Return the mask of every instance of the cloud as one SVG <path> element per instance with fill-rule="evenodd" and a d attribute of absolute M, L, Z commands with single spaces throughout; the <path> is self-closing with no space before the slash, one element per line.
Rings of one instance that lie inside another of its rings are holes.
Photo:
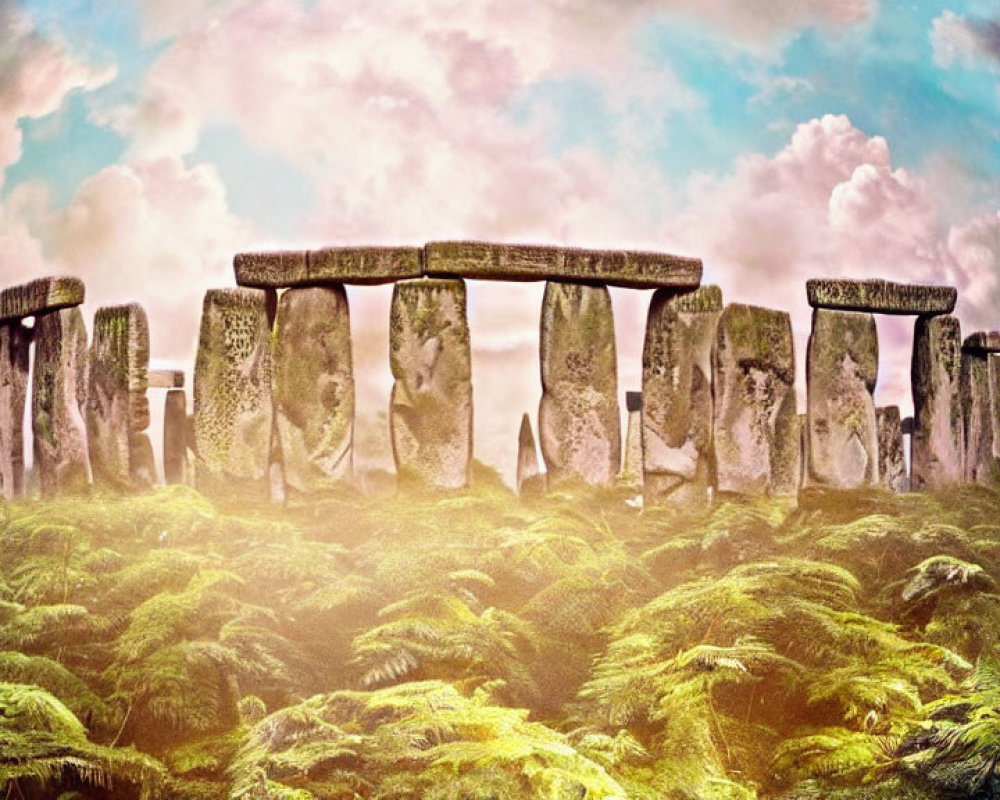
<path fill-rule="evenodd" d="M 957 65 L 964 67 L 974 67 L 985 66 L 995 72 L 1000 72 L 1000 21 L 989 19 L 969 19 L 946 9 L 932 24 L 931 37 L 935 63 L 946 68 Z"/>

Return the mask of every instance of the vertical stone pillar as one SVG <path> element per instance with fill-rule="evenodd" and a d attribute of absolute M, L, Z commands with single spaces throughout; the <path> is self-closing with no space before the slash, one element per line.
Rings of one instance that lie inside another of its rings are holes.
<path fill-rule="evenodd" d="M 472 457 L 472 414 L 471 355 L 464 282 L 456 279 L 417 279 L 397 282 L 394 287 L 391 309 L 390 336 L 390 365 L 395 380 L 390 401 L 390 429 L 397 472 L 401 483 L 447 489 L 462 488 L 468 484 Z"/>
<path fill-rule="evenodd" d="M 914 407 L 914 432 L 912 440 L 912 488 L 916 490 L 941 488 L 961 482 L 963 477 L 964 431 L 960 384 L 961 360 L 961 336 L 958 318 L 950 316 L 918 317 L 915 326 L 911 379 Z"/>
<path fill-rule="evenodd" d="M 210 290 L 205 294 L 194 379 L 194 437 L 196 456 L 196 483 L 199 490 L 215 494 L 241 495 L 253 499 L 267 499 L 270 493 L 269 468 L 273 420 L 272 384 L 272 351 L 266 292 L 258 289 L 237 288 Z"/>
<path fill-rule="evenodd" d="M 625 442 L 621 479 L 626 485 L 638 487 L 643 485 L 642 411 L 642 392 L 626 392 L 626 404 L 627 418 Z"/>
<path fill-rule="evenodd" d="M 34 337 L 35 351 L 32 386 L 32 414 L 34 465 L 42 494 L 47 497 L 60 493 L 85 491 L 90 478 L 86 430 L 84 415 L 87 386 L 87 332 L 81 311 L 77 306 L 38 315 L 35 319 Z"/>
<path fill-rule="evenodd" d="M 745 494 L 790 494 L 797 481 L 799 442 L 794 390 L 794 356 L 790 317 L 787 313 L 753 306 L 729 304 L 719 318 L 713 358 L 715 402 L 713 419 L 718 491 Z"/>
<path fill-rule="evenodd" d="M 0 325 L 0 495 L 9 500 L 18 497 L 23 493 L 24 482 L 23 421 L 26 401 L 29 372 L 29 349 L 32 333 L 17 320 Z"/>
<path fill-rule="evenodd" d="M 532 430 L 529 416 L 526 412 L 522 417 L 518 439 L 518 455 L 516 475 L 516 490 L 519 497 L 544 488 L 542 477 L 540 472 L 535 440 Z"/>
<path fill-rule="evenodd" d="M 540 348 L 542 391 L 538 420 L 540 444 L 547 469 L 549 487 L 580 482 L 590 485 L 612 485 L 618 473 L 621 460 L 621 434 L 617 390 L 616 347 L 611 299 L 606 287 L 549 281 L 546 285 L 542 306 Z"/>
<path fill-rule="evenodd" d="M 171 389 L 166 393 L 164 411 L 163 449 L 164 471 L 164 480 L 167 485 L 188 483 L 187 434 L 187 401 L 186 392 L 182 389 Z"/>
<path fill-rule="evenodd" d="M 844 489 L 875 485 L 879 482 L 878 432 L 873 394 L 878 373 L 878 342 L 875 321 L 872 314 L 817 308 L 813 311 L 812 329 L 807 353 L 807 397 L 809 484 Z"/>
<path fill-rule="evenodd" d="M 716 478 L 712 441 L 713 398 L 712 387 L 712 353 L 722 306 L 722 295 L 718 286 L 706 286 L 692 292 L 682 293 L 668 289 L 657 290 L 652 297 L 648 315 L 643 354 L 643 382 L 642 443 L 645 503 L 665 498 L 676 504 L 705 504 Z"/>
<path fill-rule="evenodd" d="M 964 478 L 966 482 L 990 485 L 996 477 L 996 461 L 994 457 L 994 435 L 991 408 L 990 380 L 988 362 L 989 354 L 985 353 L 963 351 L 961 357 L 961 371 L 960 375 L 965 443 Z"/>
<path fill-rule="evenodd" d="M 908 487 L 904 453 L 903 430 L 898 406 L 889 406 L 876 409 L 877 432 L 878 436 L 879 485 L 893 492 L 905 492 Z"/>
<path fill-rule="evenodd" d="M 1000 354 L 990 353 L 987 357 L 987 374 L 989 393 L 989 414 L 992 433 L 992 457 L 1000 462 Z"/>
<path fill-rule="evenodd" d="M 140 305 L 134 304 L 100 308 L 95 315 L 92 346 L 90 350 L 89 387 L 86 410 L 89 455 L 95 483 L 119 490 L 146 488 L 155 481 L 152 450 L 145 432 L 150 422 L 148 396 L 149 329 L 146 313 Z"/>
<path fill-rule="evenodd" d="M 274 340 L 274 398 L 277 432 L 280 441 L 285 487 L 301 493 L 325 490 L 352 476 L 355 395 L 348 300 L 343 286 L 330 285 L 289 289 L 283 293 L 278 303 Z"/>

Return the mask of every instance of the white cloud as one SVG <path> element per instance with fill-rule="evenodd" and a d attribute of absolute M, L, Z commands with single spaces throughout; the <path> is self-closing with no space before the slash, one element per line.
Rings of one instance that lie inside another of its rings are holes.
<path fill-rule="evenodd" d="M 942 67 L 947 68 L 957 65 L 965 68 L 983 66 L 1000 73 L 1000 25 L 994 21 L 971 20 L 946 9 L 942 14 L 933 21 L 930 35 L 935 63 Z"/>

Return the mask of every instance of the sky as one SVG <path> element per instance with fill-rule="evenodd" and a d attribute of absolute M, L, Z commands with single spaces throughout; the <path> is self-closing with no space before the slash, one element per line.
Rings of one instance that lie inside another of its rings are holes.
<path fill-rule="evenodd" d="M 140 301 L 150 317 L 153 365 L 192 369 L 204 290 L 234 285 L 232 256 L 246 250 L 424 242 L 456 238 L 658 250 L 703 258 L 706 282 L 721 285 L 725 300 L 788 310 L 795 330 L 801 412 L 810 314 L 803 283 L 813 277 L 881 278 L 957 286 L 963 333 L 1000 326 L 1000 13 L 994 0 L 381 0 L 0 0 L 0 285 L 50 274 L 74 274 L 86 281 L 88 323 L 99 306 Z M 520 415 L 538 412 L 538 326 L 542 285 L 472 282 L 469 287 L 477 457 L 512 476 Z M 349 289 L 358 404 L 357 465 L 388 466 L 388 315 L 390 287 Z M 912 318 L 880 317 L 880 374 L 875 401 L 908 409 Z M 620 391 L 639 389 L 648 292 L 614 290 Z"/>

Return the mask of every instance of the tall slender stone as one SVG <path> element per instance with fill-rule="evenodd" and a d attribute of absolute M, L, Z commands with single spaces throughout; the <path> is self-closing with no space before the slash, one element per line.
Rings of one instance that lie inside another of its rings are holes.
<path fill-rule="evenodd" d="M 904 452 L 902 423 L 898 406 L 888 406 L 876 409 L 878 439 L 879 485 L 893 492 L 905 492 L 908 488 Z"/>
<path fill-rule="evenodd" d="M 155 472 L 151 474 L 151 449 L 144 431 L 149 427 L 150 414 L 147 396 L 149 351 L 149 331 L 146 313 L 140 305 L 134 304 L 100 308 L 95 315 L 93 340 L 90 351 L 89 384 L 86 413 L 89 454 L 95 483 L 118 489 L 146 488 L 155 481 Z"/>
<path fill-rule="evenodd" d="M 987 375 L 989 395 L 989 417 L 992 436 L 992 457 L 1000 463 L 1000 354 L 990 353 L 987 357 Z"/>
<path fill-rule="evenodd" d="M 965 443 L 964 478 L 966 482 L 988 485 L 994 480 L 995 462 L 993 456 L 993 433 L 990 409 L 990 395 L 988 357 L 986 353 L 963 351 L 961 357 L 961 388 Z"/>
<path fill-rule="evenodd" d="M 533 434 L 529 415 L 525 413 L 522 417 L 518 438 L 518 455 L 516 475 L 516 489 L 519 496 L 535 492 L 535 490 L 544 488 L 540 472 L 535 439 Z"/>
<path fill-rule="evenodd" d="M 809 484 L 844 489 L 875 485 L 879 482 L 879 466 L 878 429 L 873 395 L 878 373 L 878 341 L 875 321 L 872 314 L 815 308 L 807 357 L 807 396 Z"/>
<path fill-rule="evenodd" d="M 167 485 L 188 483 L 188 466 L 186 433 L 187 423 L 187 401 L 186 392 L 182 389 L 171 389 L 166 393 L 164 411 L 163 450 L 164 472 L 164 480 Z"/>
<path fill-rule="evenodd" d="M 959 483 L 963 479 L 964 429 L 960 384 L 961 362 L 961 338 L 959 320 L 952 316 L 918 317 L 915 326 L 911 379 L 914 407 L 914 432 L 912 440 L 912 486 L 914 490 L 940 488 Z"/>
<path fill-rule="evenodd" d="M 627 485 L 638 487 L 643 485 L 642 411 L 642 392 L 626 392 L 626 409 L 627 417 L 625 441 L 621 479 Z"/>
<path fill-rule="evenodd" d="M 87 332 L 81 311 L 77 306 L 36 316 L 34 331 L 35 353 L 32 381 L 32 413 L 34 464 L 42 494 L 46 496 L 85 491 L 89 482 L 90 472 L 84 411 L 87 389 Z"/>
<path fill-rule="evenodd" d="M 0 325 L 0 495 L 9 500 L 23 494 L 24 476 L 23 421 L 26 401 L 29 372 L 29 348 L 32 332 L 16 321 Z"/>
<path fill-rule="evenodd" d="M 464 281 L 452 279 L 419 279 L 396 282 L 392 298 L 390 332 L 390 366 L 395 380 L 390 401 L 390 429 L 397 472 L 401 483 L 447 489 L 462 488 L 468 484 L 472 457 L 472 414 L 471 356 Z"/>
<path fill-rule="evenodd" d="M 613 314 L 607 287 L 555 282 L 547 282 L 544 294 L 541 319 L 540 355 L 543 394 L 539 409 L 539 436 L 550 488 L 560 484 L 580 482 L 590 485 L 611 485 L 617 476 L 621 459 L 621 436 L 617 389 L 617 366 Z"/>
<path fill-rule="evenodd" d="M 717 487 L 720 492 L 747 494 L 789 494 L 798 481 L 794 473 L 798 463 L 797 415 L 793 386 L 795 369 L 790 317 L 787 313 L 753 306 L 729 304 L 719 318 L 713 358 L 715 403 L 714 408 L 714 440 L 717 469 Z"/>
<path fill-rule="evenodd" d="M 258 289 L 238 288 L 210 290 L 205 294 L 194 379 L 194 439 L 196 455 L 196 480 L 198 488 L 209 493 L 241 494 L 247 498 L 266 499 L 270 495 L 269 475 L 273 414 L 271 389 L 272 351 L 266 292 Z"/>
<path fill-rule="evenodd" d="M 649 309 L 643 355 L 643 390 L 642 437 L 644 498 L 647 503 L 663 498 L 679 504 L 706 503 L 715 480 L 715 465 L 712 444 L 713 399 L 712 388 L 712 351 L 715 344 L 717 323 L 722 312 L 722 292 L 715 286 L 706 286 L 684 295 L 664 288 L 654 293 Z"/>
<path fill-rule="evenodd" d="M 281 447 L 285 485 L 296 492 L 312 492 L 327 489 L 352 476 L 355 401 L 348 299 L 342 286 L 291 288 L 283 294 L 278 303 L 275 333 L 274 378 L 274 399 L 277 429 Z"/>

